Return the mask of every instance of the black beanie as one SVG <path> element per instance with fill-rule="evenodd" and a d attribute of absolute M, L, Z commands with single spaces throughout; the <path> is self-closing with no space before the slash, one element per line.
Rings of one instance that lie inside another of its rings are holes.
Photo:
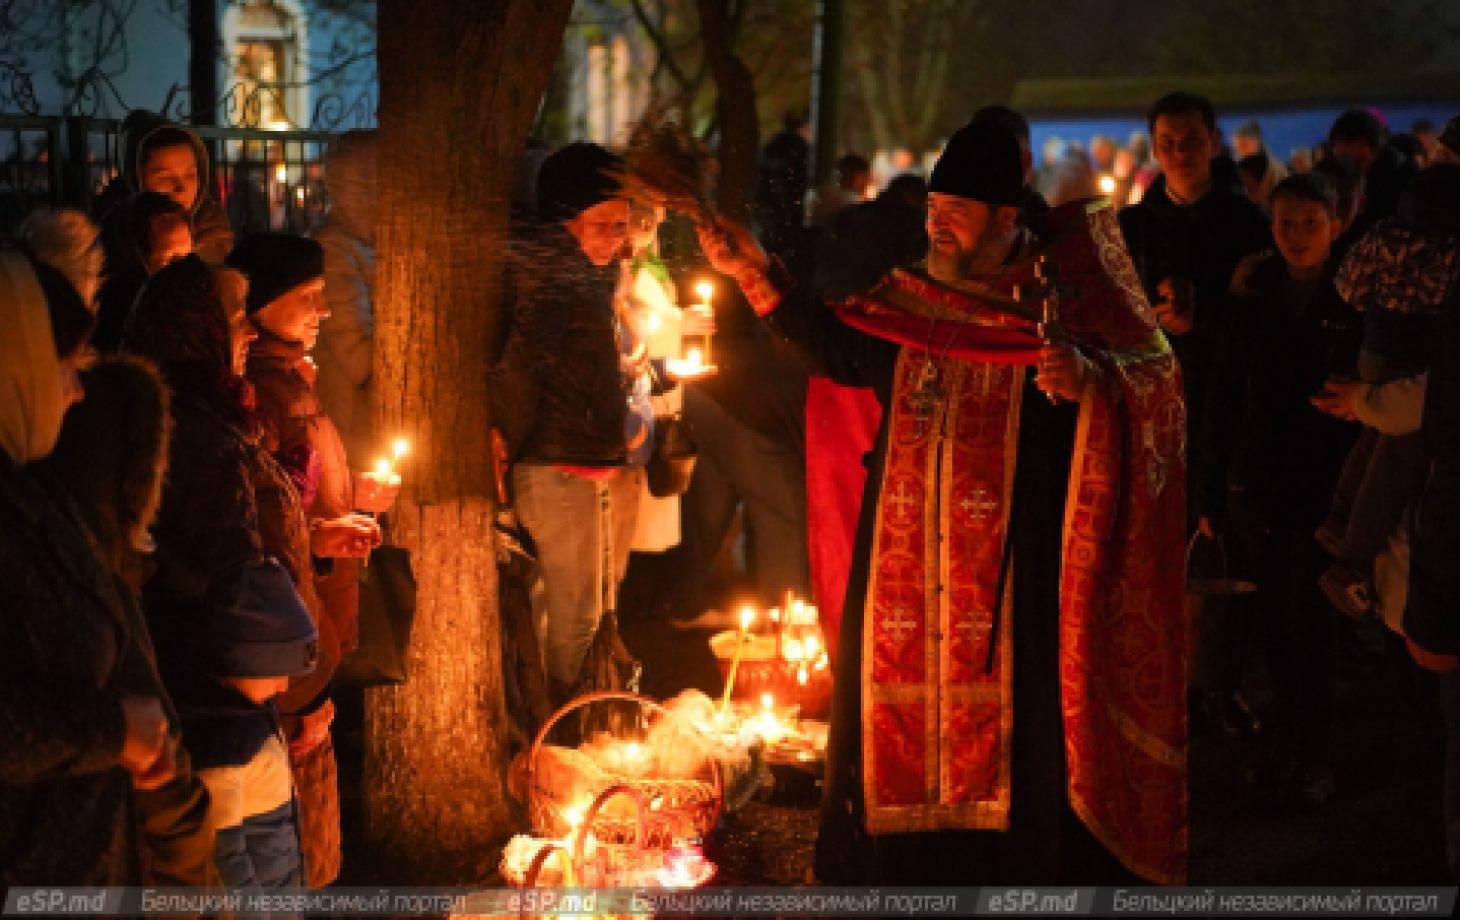
<path fill-rule="evenodd" d="M 318 632 L 287 571 L 273 558 L 245 564 L 226 574 L 210 593 L 210 617 L 204 628 L 204 653 L 209 670 L 218 677 L 289 677 L 309 673 L 317 663 Z"/>
<path fill-rule="evenodd" d="M 563 221 L 570 220 L 588 208 L 617 196 L 620 192 L 620 184 L 615 174 L 623 169 L 622 158 L 597 145 L 589 143 L 573 143 L 556 151 L 542 161 L 537 178 L 536 191 L 538 215 L 545 220 Z"/>
<path fill-rule="evenodd" d="M 244 273 L 249 281 L 246 309 L 251 315 L 300 284 L 324 276 L 323 249 L 317 241 L 286 233 L 265 232 L 249 236 L 237 243 L 225 260 L 227 265 Z"/>
<path fill-rule="evenodd" d="M 1023 166 L 1018 142 L 1011 132 L 974 120 L 953 134 L 933 169 L 929 184 L 929 192 L 977 200 L 996 206 L 1018 206 L 1023 202 L 1024 190 Z"/>

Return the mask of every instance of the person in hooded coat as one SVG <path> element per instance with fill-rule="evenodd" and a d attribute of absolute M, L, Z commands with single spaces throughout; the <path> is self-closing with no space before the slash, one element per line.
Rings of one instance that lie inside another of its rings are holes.
<path fill-rule="evenodd" d="M 121 153 L 120 174 L 101 195 L 95 212 L 102 226 L 106 260 L 104 276 L 122 280 L 103 306 L 96 346 L 105 353 L 116 349 L 127 311 L 142 281 L 131 266 L 127 242 L 133 238 L 130 197 L 145 191 L 159 192 L 174 200 L 187 214 L 194 250 L 208 262 L 221 263 L 232 246 L 234 235 L 227 217 L 215 195 L 210 158 L 202 139 L 194 132 L 155 113 L 140 109 L 129 112 L 118 130 L 117 146 Z"/>
<path fill-rule="evenodd" d="M 186 720 L 193 705 L 204 707 L 212 702 L 191 695 L 199 683 L 195 662 L 209 638 L 208 627 L 219 588 L 236 572 L 271 557 L 284 565 L 319 632 L 320 658 L 315 672 L 294 681 L 277 702 L 285 719 L 325 697 L 340 647 L 314 588 L 308 519 L 292 477 L 260 443 L 262 431 L 253 408 L 252 389 L 242 375 L 249 344 L 256 337 L 245 313 L 246 280 L 234 270 L 209 268 L 195 255 L 162 269 L 142 291 L 124 341 L 127 350 L 154 359 L 174 393 L 170 474 L 155 530 L 157 571 L 144 590 L 145 609 L 155 636 L 161 672 Z M 301 835 L 307 875 L 310 879 L 338 872 L 338 834 L 332 843 L 311 848 L 309 836 Z M 333 759 L 316 764 L 319 775 L 310 788 L 334 788 Z M 300 787 L 301 762 L 291 764 Z M 310 806 L 302 799 L 301 814 Z"/>
<path fill-rule="evenodd" d="M 140 695 L 128 678 L 128 647 L 135 641 L 123 598 L 69 497 L 37 475 L 34 463 L 53 451 L 67 409 L 83 396 L 78 374 L 93 319 L 74 288 L 59 272 L 14 250 L 0 255 L 0 393 L 0 506 L 0 736 L 6 740 L 0 751 L 0 885 L 126 885 L 140 880 L 135 830 L 129 812 L 132 790 L 162 788 L 172 777 L 175 762 L 164 703 L 157 694 Z"/>

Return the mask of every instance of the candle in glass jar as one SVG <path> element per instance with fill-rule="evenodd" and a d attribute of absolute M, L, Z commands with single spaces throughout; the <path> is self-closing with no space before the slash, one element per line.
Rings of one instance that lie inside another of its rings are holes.
<path fill-rule="evenodd" d="M 700 300 L 688 308 L 701 330 L 707 330 L 713 321 L 713 308 L 711 304 L 713 285 L 708 281 L 699 281 L 694 288 Z M 698 349 L 700 362 L 707 367 L 712 364 L 711 351 L 712 335 L 707 331 L 697 331 L 683 337 L 682 341 L 686 356 L 692 364 L 695 363 L 694 354 Z"/>

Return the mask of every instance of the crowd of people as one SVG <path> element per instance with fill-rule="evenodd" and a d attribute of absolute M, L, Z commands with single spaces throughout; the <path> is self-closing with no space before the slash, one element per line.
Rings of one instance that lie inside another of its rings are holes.
<path fill-rule="evenodd" d="M 119 884 L 137 882 L 275 889 L 330 883 L 341 865 L 338 793 L 331 734 L 333 673 L 355 644 L 357 565 L 381 539 L 375 516 L 391 509 L 398 485 L 353 471 L 340 431 L 320 407 L 326 373 L 358 381 L 359 370 L 319 343 L 322 324 L 340 312 L 326 345 L 351 350 L 350 332 L 369 327 L 370 217 L 351 225 L 344 205 L 327 241 L 267 232 L 235 241 L 209 183 L 207 151 L 192 131 L 141 111 L 125 122 L 124 164 L 97 223 L 76 210 L 42 211 L 28 217 L 19 242 L 5 250 L 5 432 L 3 527 L 3 729 L 7 743 L 0 789 L 5 883 Z M 343 262 L 342 237 L 358 241 L 362 261 Z M 349 139 L 340 149 L 362 159 L 369 140 Z"/>
<path fill-rule="evenodd" d="M 1456 599 L 1456 299 L 1460 274 L 1460 120 L 1394 137 L 1370 111 L 1345 112 L 1314 155 L 1280 163 L 1245 126 L 1226 148 L 1207 100 L 1178 91 L 1153 103 L 1146 136 L 1032 154 L 1028 122 L 1007 107 L 987 107 L 951 139 L 930 176 L 899 175 L 874 195 L 868 159 L 844 155 L 835 185 L 808 207 L 809 151 L 796 118 L 764 148 L 756 223 L 698 227 L 705 257 L 736 282 L 713 319 L 678 306 L 695 274 L 660 252 L 664 203 L 626 194 L 621 157 L 595 144 L 570 144 L 542 158 L 516 207 L 506 275 L 507 336 L 490 378 L 491 416 L 503 439 L 509 500 L 537 551 L 536 625 L 552 703 L 583 690 L 588 650 L 608 627 L 632 553 L 674 554 L 679 572 L 663 609 L 705 626 L 704 578 L 739 513 L 753 590 L 769 606 L 789 591 L 817 600 L 840 660 L 819 874 L 826 881 L 960 879 L 937 832 L 1000 832 L 1027 850 L 992 846 L 986 864 L 1046 880 L 1184 879 L 1184 857 L 1084 799 L 1064 801 L 1066 767 L 1033 766 L 1032 752 L 1060 752 L 1060 694 L 1029 676 L 1055 664 L 1081 603 L 1064 596 L 1061 530 L 1071 457 L 1095 444 L 1083 412 L 1148 410 L 1139 438 L 1109 449 L 1145 458 L 1151 529 L 1117 538 L 1128 549 L 1170 524 L 1178 543 L 1219 542 L 1251 589 L 1247 609 L 1195 631 L 1188 694 L 1128 718 L 1183 763 L 1188 706 L 1195 730 L 1261 733 L 1271 744 L 1253 782 L 1319 807 L 1332 795 L 1336 646 L 1348 618 L 1383 622 L 1447 712 L 1449 864 L 1460 878 L 1460 612 Z M 325 163 L 331 211 L 313 238 L 266 232 L 234 240 L 197 135 L 141 111 L 126 120 L 121 171 L 100 212 L 38 211 L 0 257 L 0 380 L 0 735 L 0 883 L 185 884 L 276 889 L 330 884 L 342 865 L 332 677 L 357 643 L 360 565 L 378 544 L 398 486 L 367 471 L 373 316 L 375 137 L 345 136 Z M 889 770 L 862 717 L 861 641 L 883 642 L 870 613 L 884 603 L 893 474 L 961 390 L 960 360 L 983 373 L 983 399 L 1002 386 L 1020 459 L 1004 493 L 968 492 L 955 554 L 989 536 L 993 605 L 975 591 L 989 676 L 999 672 L 1028 716 L 1012 739 L 1015 815 L 1008 816 L 1008 770 L 988 774 L 990 802 L 972 818 L 941 803 L 898 804 L 897 778 L 863 784 L 860 771 Z M 1017 311 L 1036 253 L 1074 272 L 1090 239 L 1109 249 L 1066 297 L 1072 339 L 1051 337 L 1047 318 L 1016 360 L 984 341 L 935 335 L 940 320 L 984 296 Z M 1184 789 L 1131 790 L 1087 762 L 1070 760 L 1071 788 L 1103 790 L 1114 806 L 1186 801 Z M 856 306 L 895 287 L 899 302 L 936 302 L 913 329 Z M 1158 610 L 1158 640 L 1122 619 L 1121 638 L 1154 641 L 1177 662 L 1186 613 Z M 671 434 L 687 426 L 699 446 L 692 477 L 676 466 Z M 681 342 L 704 340 L 718 373 L 682 369 Z M 1093 198 L 1123 206 L 1106 225 L 1060 206 Z M 1265 672 L 1274 702 L 1258 709 L 1243 689 L 1250 670 Z M 999 656 L 1009 616 L 1037 624 Z M 1157 597 L 1138 570 L 1115 571 Z M 979 523 L 1004 500 L 1002 525 Z"/>

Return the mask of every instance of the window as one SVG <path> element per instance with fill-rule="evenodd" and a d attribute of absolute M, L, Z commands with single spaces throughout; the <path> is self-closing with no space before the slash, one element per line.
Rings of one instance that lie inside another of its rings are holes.
<path fill-rule="evenodd" d="M 227 85 L 234 87 L 242 108 L 233 119 L 242 126 L 279 130 L 307 126 L 308 117 L 306 91 L 302 85 L 306 82 L 307 38 L 295 3 L 284 0 L 247 0 L 226 10 L 222 29 L 225 47 L 229 48 Z"/>

